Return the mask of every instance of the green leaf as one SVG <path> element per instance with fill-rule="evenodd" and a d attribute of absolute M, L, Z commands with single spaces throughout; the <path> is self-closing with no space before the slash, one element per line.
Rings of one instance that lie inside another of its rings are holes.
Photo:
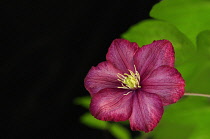
<path fill-rule="evenodd" d="M 74 104 L 82 106 L 86 108 L 89 108 L 91 97 L 87 96 L 83 96 L 85 97 L 79 97 L 74 99 Z"/>
<path fill-rule="evenodd" d="M 80 117 L 80 122 L 92 128 L 100 129 L 103 130 L 107 129 L 109 123 L 108 122 L 99 120 L 95 118 L 89 113 L 86 113 Z"/>
<path fill-rule="evenodd" d="M 150 16 L 154 18 L 164 20 L 175 25 L 178 29 L 186 35 L 187 35 L 190 40 L 195 44 L 196 42 L 196 37 L 198 33 L 204 30 L 210 29 L 210 20 L 209 16 L 210 10 L 210 1 L 208 0 L 164 0 L 154 5 L 150 13 Z"/>
<path fill-rule="evenodd" d="M 166 107 L 165 112 L 160 123 L 152 133 L 154 138 L 155 139 L 185 139 L 209 139 L 210 135 L 209 129 L 210 119 L 210 102 L 208 98 L 190 96 L 184 98 L 175 104 Z"/>
<path fill-rule="evenodd" d="M 133 42 L 137 42 L 139 46 L 140 46 L 152 43 L 155 39 L 156 40 L 166 39 L 171 41 L 175 49 L 176 59 L 176 65 L 181 65 L 189 59 L 195 52 L 195 47 L 189 39 L 174 26 L 171 24 L 163 21 L 153 20 L 146 20 L 144 21 L 139 23 L 131 27 L 127 32 L 122 35 L 122 37 L 129 40 Z M 187 55 L 186 53 L 187 51 Z"/>
<path fill-rule="evenodd" d="M 187 81 L 189 85 L 187 89 L 188 90 L 191 92 L 194 91 L 192 92 L 202 93 L 206 93 L 210 94 L 210 33 L 209 29 L 198 34 L 197 38 L 197 42 L 198 52 L 194 57 L 194 61 L 193 61 L 196 65 L 194 72 L 195 73 L 190 80 L 187 80 Z"/>
<path fill-rule="evenodd" d="M 205 55 L 206 57 L 204 58 L 210 58 L 210 30 L 206 30 L 201 32 L 200 32 L 197 37 L 197 41 L 198 51 L 202 56 Z"/>
<path fill-rule="evenodd" d="M 131 135 L 128 129 L 119 124 L 115 123 L 111 123 L 109 127 L 110 127 L 109 130 L 112 135 L 117 139 L 131 139 Z"/>
<path fill-rule="evenodd" d="M 95 118 L 89 113 L 86 113 L 80 117 L 80 122 L 84 124 L 89 127 L 102 130 L 106 130 L 110 132 L 116 139 L 131 139 L 131 135 L 128 129 L 121 125 L 117 123 L 111 123 L 104 121 L 99 120 Z"/>
<path fill-rule="evenodd" d="M 188 83 L 189 85 L 187 89 L 190 92 L 201 93 L 205 93 L 210 94 L 210 64 L 209 60 L 205 59 L 207 60 L 197 59 L 199 60 L 195 61 L 197 65 L 194 73 L 196 73 L 192 76 L 191 80 L 188 80 Z"/>

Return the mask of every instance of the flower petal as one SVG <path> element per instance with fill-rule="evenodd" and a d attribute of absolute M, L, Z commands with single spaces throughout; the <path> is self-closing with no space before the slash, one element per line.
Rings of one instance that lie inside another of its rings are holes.
<path fill-rule="evenodd" d="M 116 67 L 125 73 L 128 73 L 128 69 L 134 71 L 134 66 L 133 68 L 134 63 L 133 61 L 133 57 L 135 53 L 139 47 L 138 47 L 137 43 L 132 43 L 124 39 L 115 39 L 112 43 L 110 47 L 109 48 L 108 52 L 106 56 L 106 59 L 109 61 Z"/>
<path fill-rule="evenodd" d="M 115 121 L 115 122 L 128 120 L 130 116 L 132 109 L 131 110 L 132 104 L 132 93 L 128 93 L 129 90 L 121 89 L 104 89 L 94 95 L 91 101 L 90 107 L 90 111 L 92 115 L 96 118 L 100 120 L 109 121 Z"/>
<path fill-rule="evenodd" d="M 136 130 L 140 130 L 145 132 L 149 132 L 153 130 L 156 127 L 160 120 L 162 116 L 164 110 L 160 99 L 157 95 L 145 92 L 144 92 L 139 89 L 133 97 L 133 105 L 131 117 L 129 118 L 130 122 L 131 129 L 135 131 Z"/>
<path fill-rule="evenodd" d="M 85 87 L 89 92 L 92 95 L 105 88 L 116 88 L 122 85 L 120 83 L 117 79 L 118 79 L 117 74 L 122 72 L 117 69 L 110 63 L 106 61 L 104 62 L 99 63 L 96 67 L 92 67 L 88 73 L 84 81 Z"/>
<path fill-rule="evenodd" d="M 167 40 L 157 40 L 159 41 L 154 41 L 153 43 L 146 45 L 140 48 L 136 53 L 134 57 L 134 62 L 141 76 L 141 80 L 142 80 L 148 76 L 153 70 L 160 66 L 165 65 L 174 66 L 174 50 L 172 44 Z"/>
<path fill-rule="evenodd" d="M 142 82 L 141 83 L 143 87 L 142 89 L 147 92 L 153 93 L 158 95 L 161 99 L 163 103 L 163 105 L 168 105 L 177 102 L 184 94 L 184 90 L 185 84 L 184 80 L 181 75 L 175 68 L 167 66 L 161 66 L 152 72 L 150 76 Z"/>

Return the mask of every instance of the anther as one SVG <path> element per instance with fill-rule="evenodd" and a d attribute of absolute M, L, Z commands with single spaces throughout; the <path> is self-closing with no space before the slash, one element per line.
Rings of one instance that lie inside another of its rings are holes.
<path fill-rule="evenodd" d="M 128 89 L 132 89 L 132 90 L 134 89 L 141 88 L 140 83 L 140 76 L 137 70 L 136 69 L 135 64 L 134 67 L 135 72 L 134 72 L 130 70 L 128 70 L 130 74 L 124 73 L 124 75 L 123 75 L 119 73 L 117 75 L 118 79 L 116 80 L 120 81 L 122 86 L 117 88 Z"/>

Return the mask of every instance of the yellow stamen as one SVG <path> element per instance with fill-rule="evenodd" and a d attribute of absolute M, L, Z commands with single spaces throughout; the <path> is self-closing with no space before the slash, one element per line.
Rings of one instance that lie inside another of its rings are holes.
<path fill-rule="evenodd" d="M 136 69 L 135 65 L 134 67 L 135 73 L 133 72 L 134 71 L 128 70 L 130 74 L 124 73 L 124 75 L 123 75 L 119 73 L 117 74 L 118 80 L 119 81 L 120 81 L 122 86 L 117 88 L 128 89 L 130 89 L 135 90 L 133 89 L 141 88 L 140 83 L 140 75 Z M 129 94 L 128 92 L 127 94 Z"/>

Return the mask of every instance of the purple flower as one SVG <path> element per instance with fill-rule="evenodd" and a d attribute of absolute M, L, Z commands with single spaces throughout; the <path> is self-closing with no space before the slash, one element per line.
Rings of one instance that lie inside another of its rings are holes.
<path fill-rule="evenodd" d="M 152 131 L 157 125 L 161 118 L 164 110 L 163 106 L 165 106 L 176 102 L 183 96 L 185 84 L 184 80 L 179 72 L 174 67 L 174 52 L 172 44 L 167 40 L 159 40 L 147 45 L 141 47 L 138 47 L 137 43 L 132 43 L 123 39 L 115 39 L 112 43 L 106 56 L 106 61 L 99 63 L 96 67 L 92 67 L 85 78 L 85 86 L 92 97 L 90 108 L 91 113 L 96 119 L 107 121 L 116 121 L 114 122 L 129 120 L 131 129 L 134 130 L 140 130 L 146 132 Z"/>

